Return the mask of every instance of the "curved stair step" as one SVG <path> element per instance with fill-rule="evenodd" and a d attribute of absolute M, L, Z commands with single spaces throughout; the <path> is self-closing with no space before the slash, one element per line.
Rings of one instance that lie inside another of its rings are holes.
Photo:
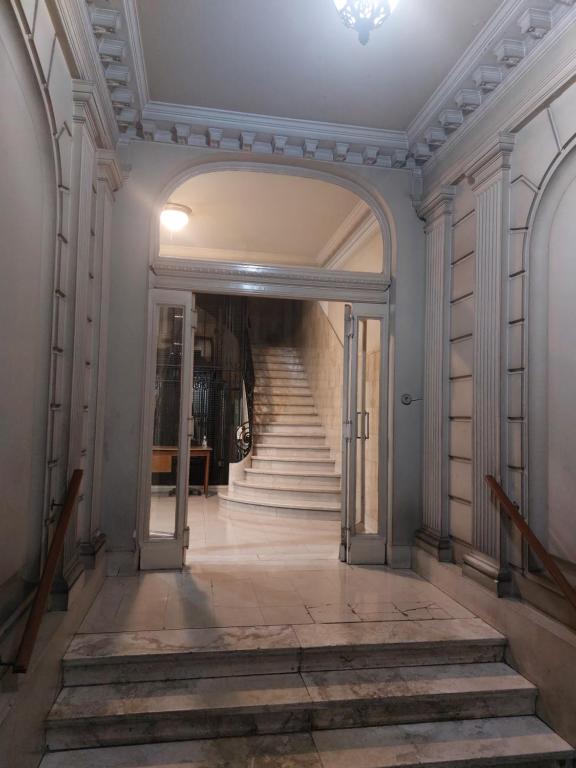
<path fill-rule="evenodd" d="M 287 505 L 305 505 L 309 502 L 316 503 L 325 503 L 340 508 L 341 504 L 341 489 L 333 489 L 320 486 L 305 486 L 275 485 L 256 483 L 244 480 L 234 482 L 232 495 L 237 498 L 256 501 L 260 500 L 283 503 Z"/>
<path fill-rule="evenodd" d="M 233 494 L 219 492 L 219 507 L 221 512 L 234 514 L 238 512 L 241 517 L 248 515 L 271 515 L 277 517 L 290 517 L 295 518 L 340 520 L 341 510 L 340 504 L 305 502 L 299 503 L 291 501 L 287 502 L 243 499 Z"/>

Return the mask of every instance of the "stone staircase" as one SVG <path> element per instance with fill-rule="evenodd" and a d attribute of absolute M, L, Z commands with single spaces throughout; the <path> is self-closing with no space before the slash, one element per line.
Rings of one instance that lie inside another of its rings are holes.
<path fill-rule="evenodd" d="M 326 436 L 316 409 L 303 364 L 298 351 L 292 347 L 254 347 L 253 354 L 256 380 L 254 398 L 254 438 L 251 466 L 246 468 L 241 479 L 232 481 L 227 490 L 219 494 L 220 509 L 233 516 L 260 515 L 303 517 L 311 519 L 339 519 L 341 510 L 340 477 L 335 470 L 335 462 L 326 443 Z"/>
<path fill-rule="evenodd" d="M 191 629 L 76 635 L 63 660 L 63 688 L 47 719 L 46 736 L 48 751 L 40 768 L 351 768 L 379 768 L 428 766 L 455 768 L 465 766 L 532 766 L 536 768 L 572 765 L 574 750 L 535 716 L 536 688 L 504 662 L 506 639 L 479 619 L 463 619 Z"/>

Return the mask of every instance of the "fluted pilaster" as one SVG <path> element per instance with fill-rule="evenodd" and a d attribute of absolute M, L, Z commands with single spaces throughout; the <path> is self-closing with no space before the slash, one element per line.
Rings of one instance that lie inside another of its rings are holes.
<path fill-rule="evenodd" d="M 452 212 L 455 187 L 444 187 L 420 209 L 420 215 L 426 219 L 426 292 L 425 325 L 423 494 L 423 509 L 422 528 L 417 534 L 417 544 L 438 555 L 439 559 L 446 560 L 450 557 L 448 506 L 447 446 L 448 442 L 448 354 L 449 332 L 449 289 L 452 240 Z"/>
<path fill-rule="evenodd" d="M 502 472 L 502 359 L 504 324 L 503 319 L 503 277 L 506 265 L 508 241 L 510 156 L 513 146 L 513 137 L 501 137 L 494 146 L 469 172 L 476 200 L 475 318 L 474 322 L 472 498 L 473 509 L 472 544 L 477 553 L 466 556 L 465 562 L 470 575 L 478 575 L 481 580 L 500 591 L 500 584 L 506 580 L 506 564 L 501 542 L 502 529 L 499 509 L 485 483 L 485 474 L 491 474 L 500 479 Z"/>

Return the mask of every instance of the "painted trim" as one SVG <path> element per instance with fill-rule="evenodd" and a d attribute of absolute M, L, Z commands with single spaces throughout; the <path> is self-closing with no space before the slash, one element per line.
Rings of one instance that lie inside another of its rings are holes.
<path fill-rule="evenodd" d="M 150 102 L 150 94 L 145 61 L 141 31 L 137 7 L 136 0 L 123 0 L 123 11 L 128 39 L 128 45 L 132 60 L 135 81 L 140 105 L 143 107 Z"/>
<path fill-rule="evenodd" d="M 576 67 L 576 46 L 572 47 L 571 51 L 554 66 L 554 75 L 541 77 L 535 87 L 527 87 L 521 82 L 532 73 L 537 72 L 542 59 L 553 54 L 561 38 L 573 31 L 576 21 L 576 5 L 573 5 L 531 53 L 508 75 L 504 81 L 466 120 L 465 124 L 450 136 L 423 168 L 424 185 L 427 191 L 441 185 L 448 185 L 460 180 L 464 168 L 479 158 L 493 142 L 495 133 L 516 133 L 525 122 L 548 104 L 555 94 L 573 80 Z M 520 107 L 513 111 L 509 103 L 509 95 L 525 87 L 527 92 Z M 487 125 L 497 106 L 503 113 L 496 128 Z M 474 146 L 464 152 L 451 162 L 450 157 L 465 147 L 467 142 Z M 448 162 L 446 170 L 439 170 L 440 163 Z M 482 123 L 488 126 L 485 130 Z"/>
<path fill-rule="evenodd" d="M 278 267 L 195 260 L 159 258 L 152 264 L 152 287 L 168 289 L 187 289 L 202 293 L 222 293 L 242 295 L 266 295 L 271 297 L 309 300 L 360 301 L 375 304 L 387 302 L 390 283 L 381 276 L 365 273 L 332 271 L 313 267 Z"/>
<path fill-rule="evenodd" d="M 242 112 L 177 104 L 155 101 L 149 101 L 143 110 L 143 119 L 221 128 L 225 130 L 244 131 L 252 131 L 274 135 L 287 135 L 294 137 L 346 143 L 384 146 L 393 149 L 408 149 L 408 137 L 405 131 L 373 128 L 355 125 L 280 117 Z"/>

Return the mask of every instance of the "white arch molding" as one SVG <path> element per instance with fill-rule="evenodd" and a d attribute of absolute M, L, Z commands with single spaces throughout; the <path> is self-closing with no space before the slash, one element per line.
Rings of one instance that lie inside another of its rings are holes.
<path fill-rule="evenodd" d="M 187 289 L 202 292 L 260 295 L 280 298 L 355 301 L 378 303 L 386 302 L 397 259 L 396 237 L 391 214 L 386 203 L 374 189 L 347 176 L 299 164 L 275 163 L 239 158 L 207 160 L 204 156 L 172 177 L 159 193 L 151 210 L 149 244 L 150 287 Z M 370 207 L 380 226 L 384 256 L 382 274 L 348 272 L 309 267 L 272 267 L 224 262 L 219 263 L 159 257 L 159 218 L 162 208 L 176 189 L 191 178 L 205 174 L 225 171 L 266 173 L 296 176 L 322 181 L 342 187 L 355 194 Z"/>
<path fill-rule="evenodd" d="M 548 397 L 549 325 L 549 266 L 551 256 L 550 239 L 562 199 L 572 184 L 576 183 L 576 137 L 562 151 L 548 169 L 532 208 L 528 222 L 528 231 L 524 251 L 529 276 L 526 344 L 528 360 L 526 390 L 528 425 L 527 443 L 528 447 L 528 503 L 527 507 L 531 526 L 546 543 L 549 533 L 548 494 L 548 457 L 547 453 L 549 433 Z"/>

